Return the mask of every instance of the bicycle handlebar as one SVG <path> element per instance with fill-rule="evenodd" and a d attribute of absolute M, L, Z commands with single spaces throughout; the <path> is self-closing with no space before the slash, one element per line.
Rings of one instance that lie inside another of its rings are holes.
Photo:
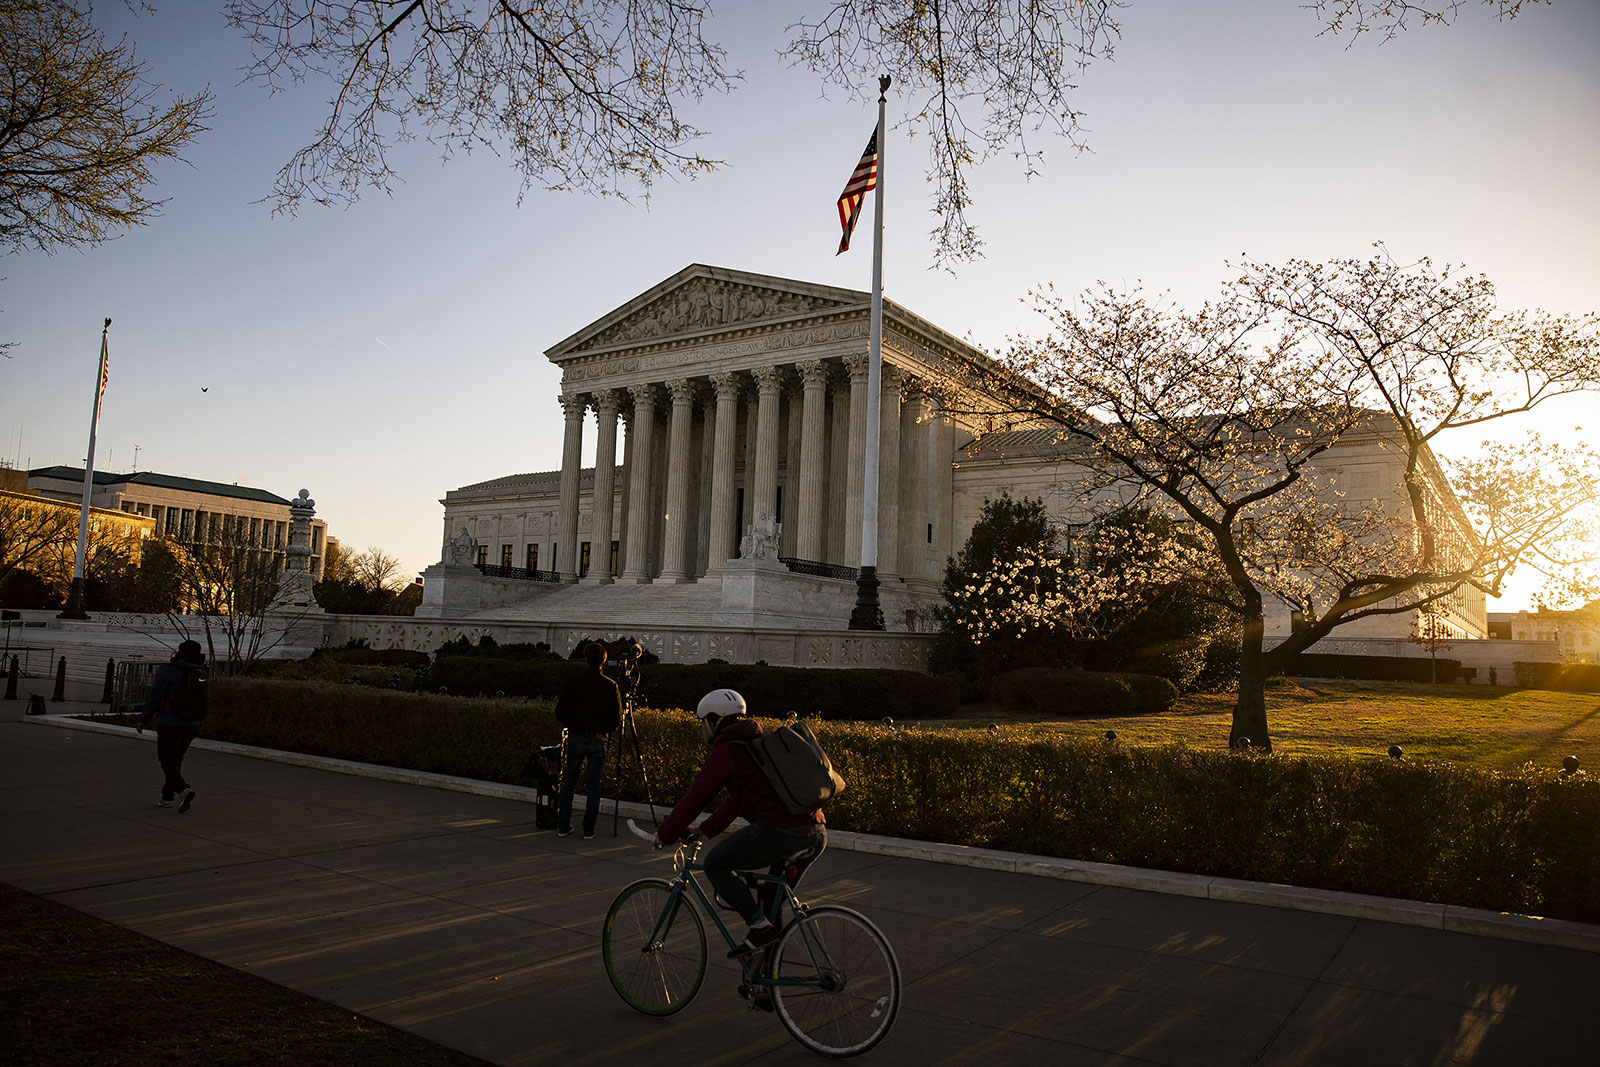
<path fill-rule="evenodd" d="M 634 835 L 647 842 L 655 843 L 655 834 L 639 826 L 631 817 L 627 822 L 628 827 Z M 680 835 L 680 842 L 684 845 L 691 847 L 700 843 L 703 839 L 699 833 L 689 828 Z"/>

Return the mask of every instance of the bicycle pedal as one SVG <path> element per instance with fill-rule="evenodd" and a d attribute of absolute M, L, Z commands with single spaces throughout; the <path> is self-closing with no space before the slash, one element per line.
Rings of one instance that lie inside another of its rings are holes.
<path fill-rule="evenodd" d="M 764 988 L 747 983 L 741 983 L 737 988 L 739 995 L 747 1001 L 747 1010 L 771 1012 L 775 1010 L 771 991 Z"/>

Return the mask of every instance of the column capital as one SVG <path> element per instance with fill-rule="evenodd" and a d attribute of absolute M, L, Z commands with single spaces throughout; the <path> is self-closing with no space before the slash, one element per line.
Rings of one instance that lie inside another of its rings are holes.
<path fill-rule="evenodd" d="M 568 420 L 581 419 L 587 411 L 590 400 L 589 394 L 574 393 L 560 395 L 557 399 Z"/>
<path fill-rule="evenodd" d="M 742 386 L 742 375 L 736 372 L 721 372 L 710 375 L 710 381 L 713 386 L 718 399 L 736 399 Z"/>
<path fill-rule="evenodd" d="M 819 359 L 799 360 L 795 365 L 804 386 L 821 385 L 825 386 L 829 375 L 829 365 L 826 361 Z"/>
<path fill-rule="evenodd" d="M 774 366 L 753 369 L 750 373 L 757 384 L 758 392 L 763 394 L 768 393 L 776 394 L 783 386 L 788 375 L 782 368 Z"/>
<path fill-rule="evenodd" d="M 865 385 L 868 379 L 870 368 L 870 357 L 865 354 L 851 354 L 842 358 L 849 375 L 852 385 L 859 383 Z"/>
<path fill-rule="evenodd" d="M 696 398 L 698 391 L 696 384 L 687 378 L 672 379 L 665 384 L 675 406 L 682 404 L 692 404 Z"/>
<path fill-rule="evenodd" d="M 597 414 L 603 418 L 607 417 L 615 418 L 623 406 L 623 398 L 618 390 L 612 389 L 603 389 L 592 394 L 591 402 Z"/>
<path fill-rule="evenodd" d="M 880 369 L 880 379 L 882 387 L 885 392 L 893 390 L 898 391 L 903 383 L 904 371 L 884 360 Z"/>
<path fill-rule="evenodd" d="M 626 387 L 628 392 L 632 397 L 636 408 L 641 405 L 647 405 L 653 407 L 657 402 L 659 395 L 659 389 L 655 383 L 643 383 Z"/>

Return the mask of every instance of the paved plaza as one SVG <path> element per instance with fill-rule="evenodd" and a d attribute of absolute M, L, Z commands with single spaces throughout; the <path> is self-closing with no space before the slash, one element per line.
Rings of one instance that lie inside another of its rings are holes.
<path fill-rule="evenodd" d="M 630 880 L 667 873 L 670 862 L 627 834 L 613 838 L 609 811 L 594 842 L 538 830 L 528 803 L 193 749 L 185 770 L 200 795 L 188 815 L 155 807 L 160 777 L 148 739 L 58 728 L 24 720 L 21 701 L 0 706 L 0 775 L 9 816 L 0 826 L 0 880 L 499 1064 L 816 1063 L 770 1015 L 748 1011 L 734 993 L 738 971 L 718 954 L 698 999 L 675 1018 L 649 1019 L 627 1010 L 606 982 L 597 942 L 608 902 Z M 875 919 L 896 947 L 906 983 L 896 1029 L 867 1059 L 892 1064 L 1229 1065 L 1600 1064 L 1600 953 L 1342 916 L 1109 887 L 831 848 L 805 883 L 809 899 L 851 904 Z"/>

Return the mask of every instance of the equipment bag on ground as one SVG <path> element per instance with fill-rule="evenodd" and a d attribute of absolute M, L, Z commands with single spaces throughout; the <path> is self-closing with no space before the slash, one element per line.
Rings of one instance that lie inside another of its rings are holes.
<path fill-rule="evenodd" d="M 793 814 L 806 814 L 823 806 L 846 787 L 845 780 L 835 770 L 805 722 L 794 722 L 743 743 L 776 790 L 778 796 Z"/>

